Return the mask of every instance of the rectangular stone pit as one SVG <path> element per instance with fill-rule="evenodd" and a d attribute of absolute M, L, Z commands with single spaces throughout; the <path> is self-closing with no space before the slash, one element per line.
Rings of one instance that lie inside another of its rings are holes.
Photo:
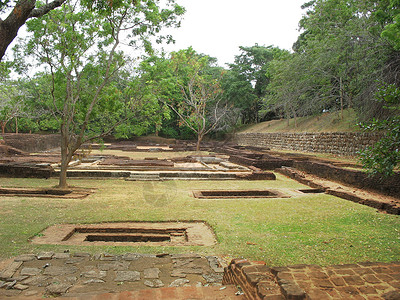
<path fill-rule="evenodd" d="M 32 239 L 32 243 L 41 244 L 82 245 L 121 245 L 125 246 L 130 245 L 145 246 L 210 246 L 216 243 L 215 235 L 210 227 L 205 222 L 126 222 L 122 223 L 108 223 L 79 225 L 65 224 L 55 225 L 48 228 L 40 234 Z"/>
<path fill-rule="evenodd" d="M 242 198 L 288 198 L 291 197 L 277 190 L 204 190 L 202 191 L 193 191 L 193 197 L 201 199 L 221 199 Z"/>

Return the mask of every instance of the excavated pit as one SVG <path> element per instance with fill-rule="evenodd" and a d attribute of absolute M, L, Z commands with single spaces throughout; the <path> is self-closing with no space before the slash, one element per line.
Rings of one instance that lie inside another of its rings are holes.
<path fill-rule="evenodd" d="M 0 196 L 9 197 L 13 196 L 14 197 L 33 197 L 56 198 L 82 198 L 86 197 L 94 192 L 94 191 L 90 189 L 80 188 L 68 189 L 46 188 L 0 188 Z"/>
<path fill-rule="evenodd" d="M 321 193 L 325 193 L 325 190 L 323 189 L 313 188 L 315 189 L 299 189 L 298 191 L 303 193 L 312 194 Z"/>
<path fill-rule="evenodd" d="M 33 238 L 31 243 L 40 244 L 82 245 L 131 245 L 176 246 L 210 246 L 216 243 L 215 235 L 211 228 L 203 222 L 126 222 L 124 223 L 108 223 L 79 225 L 67 224 L 55 225 L 48 228 Z"/>
<path fill-rule="evenodd" d="M 218 199 L 222 198 L 226 199 L 235 198 L 288 198 L 291 197 L 277 190 L 205 190 L 201 191 L 193 191 L 194 198 L 205 199 Z"/>

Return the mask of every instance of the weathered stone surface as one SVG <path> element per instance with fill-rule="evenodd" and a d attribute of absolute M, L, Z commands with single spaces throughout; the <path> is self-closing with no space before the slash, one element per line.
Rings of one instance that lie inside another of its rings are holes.
<path fill-rule="evenodd" d="M 32 276 L 40 274 L 42 270 L 38 268 L 23 268 L 20 273 L 20 275 L 24 276 L 25 275 Z"/>
<path fill-rule="evenodd" d="M 176 269 L 183 273 L 188 274 L 203 274 L 203 269 L 201 268 L 184 268 L 180 269 Z"/>
<path fill-rule="evenodd" d="M 38 254 L 37 257 L 38 260 L 48 260 L 52 259 L 52 258 L 54 254 L 54 252 L 42 252 Z"/>
<path fill-rule="evenodd" d="M 122 256 L 122 260 L 130 261 L 139 260 L 137 259 L 141 258 L 141 255 L 139 254 L 131 253 L 127 253 Z"/>
<path fill-rule="evenodd" d="M 78 253 L 73 253 L 73 257 L 89 258 L 91 255 L 90 253 L 82 252 L 76 252 Z"/>
<path fill-rule="evenodd" d="M 98 268 L 101 270 L 105 271 L 112 270 L 117 271 L 128 270 L 130 263 L 126 261 L 115 261 L 107 263 L 102 263 L 98 264 Z"/>
<path fill-rule="evenodd" d="M 83 257 L 74 257 L 67 259 L 65 262 L 65 264 L 77 264 L 82 262 L 86 259 Z"/>
<path fill-rule="evenodd" d="M 66 293 L 71 286 L 70 284 L 60 284 L 55 283 L 51 284 L 45 288 L 46 293 L 53 296 L 59 296 Z"/>
<path fill-rule="evenodd" d="M 159 288 L 164 286 L 163 282 L 161 280 L 157 279 L 152 279 L 154 280 L 148 280 L 144 281 L 144 285 L 145 285 L 152 288 Z"/>
<path fill-rule="evenodd" d="M 147 279 L 158 279 L 159 277 L 159 273 L 161 272 L 159 268 L 147 268 L 149 269 L 144 269 L 144 278 Z"/>
<path fill-rule="evenodd" d="M 201 256 L 197 254 L 193 253 L 189 253 L 185 254 L 171 254 L 171 258 L 174 259 L 186 259 L 197 258 L 201 258 Z"/>
<path fill-rule="evenodd" d="M 33 254 L 28 254 L 24 255 L 21 255 L 15 258 L 14 261 L 20 262 L 20 261 L 24 262 L 27 261 L 31 261 L 35 259 L 37 257 Z"/>
<path fill-rule="evenodd" d="M 78 268 L 74 266 L 50 266 L 44 270 L 43 275 L 56 276 L 66 275 L 73 274 L 78 271 Z"/>
<path fill-rule="evenodd" d="M 183 273 L 183 270 L 179 269 L 176 269 L 172 271 L 170 275 L 172 276 L 170 277 L 179 277 L 183 278 L 187 277 L 187 274 Z"/>
<path fill-rule="evenodd" d="M 139 281 L 141 277 L 140 274 L 140 272 L 134 271 L 116 271 L 116 276 L 114 280 L 114 281 L 118 282 L 131 281 Z"/>
<path fill-rule="evenodd" d="M 191 282 L 187 279 L 179 278 L 181 279 L 177 279 L 172 282 L 169 286 L 170 287 L 179 287 L 183 286 L 188 283 Z"/>
<path fill-rule="evenodd" d="M 90 271 L 88 271 L 81 274 L 83 276 L 81 277 L 90 278 L 101 279 L 106 277 L 107 276 L 107 272 L 106 271 L 92 270 Z"/>
<path fill-rule="evenodd" d="M 210 273 L 212 274 L 203 274 L 202 276 L 206 281 L 208 283 L 213 283 L 222 282 L 223 275 L 221 274 L 214 274 Z"/>
<path fill-rule="evenodd" d="M 18 261 L 20 262 L 14 261 L 5 269 L 0 273 L 0 279 L 6 279 L 11 278 L 23 263 L 24 262 Z"/>
<path fill-rule="evenodd" d="M 34 286 L 45 286 L 47 283 L 47 279 L 48 281 L 49 277 L 41 275 L 37 276 L 34 276 L 30 277 L 23 281 L 21 283 L 25 285 Z"/>
<path fill-rule="evenodd" d="M 66 259 L 70 258 L 70 253 L 56 253 L 53 255 L 53 259 Z"/>
<path fill-rule="evenodd" d="M 15 284 L 13 288 L 19 290 L 25 290 L 29 288 L 29 286 L 21 284 Z"/>
<path fill-rule="evenodd" d="M 224 271 L 223 267 L 220 264 L 217 258 L 218 257 L 212 256 L 208 256 L 207 259 L 209 263 L 210 267 L 214 272 L 219 273 L 223 273 Z"/>
<path fill-rule="evenodd" d="M 88 280 L 83 282 L 84 285 L 90 284 L 101 283 L 105 283 L 105 281 L 100 279 L 90 279 Z"/>

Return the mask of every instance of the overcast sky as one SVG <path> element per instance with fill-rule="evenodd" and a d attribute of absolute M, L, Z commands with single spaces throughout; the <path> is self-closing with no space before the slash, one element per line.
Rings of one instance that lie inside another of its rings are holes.
<path fill-rule="evenodd" d="M 178 3 L 186 8 L 186 13 L 181 28 L 172 30 L 172 35 L 176 41 L 175 45 L 163 47 L 169 52 L 183 49 L 192 46 L 197 52 L 216 57 L 221 66 L 234 61 L 234 56 L 239 54 L 239 46 L 251 46 L 257 43 L 266 46 L 273 45 L 290 51 L 299 34 L 298 25 L 303 13 L 301 6 L 306 0 L 248 0 L 244 1 L 232 0 L 177 0 Z"/>

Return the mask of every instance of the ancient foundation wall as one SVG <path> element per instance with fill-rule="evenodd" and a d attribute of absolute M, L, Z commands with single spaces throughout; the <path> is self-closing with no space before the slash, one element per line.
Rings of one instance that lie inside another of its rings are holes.
<path fill-rule="evenodd" d="M 25 134 L 23 133 L 19 134 L 15 134 L 7 133 L 5 134 L 1 134 L 6 144 L 17 149 L 28 152 L 32 152 L 45 151 L 51 149 L 60 147 L 60 135 L 56 134 L 41 135 L 39 134 Z"/>
<path fill-rule="evenodd" d="M 374 133 L 241 133 L 233 135 L 235 142 L 240 145 L 283 150 L 292 150 L 309 152 L 330 153 L 338 155 L 355 156 L 359 150 L 363 150 L 367 147 L 372 145 L 380 139 L 381 135 Z"/>

